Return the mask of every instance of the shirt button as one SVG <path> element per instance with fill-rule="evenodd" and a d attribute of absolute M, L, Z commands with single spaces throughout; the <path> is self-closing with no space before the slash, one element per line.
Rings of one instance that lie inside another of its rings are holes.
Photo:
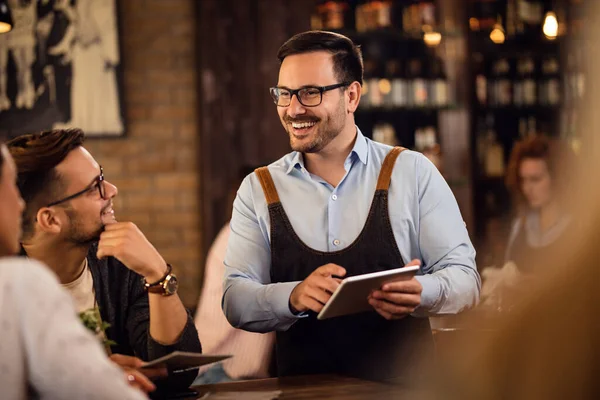
<path fill-rule="evenodd" d="M 333 244 L 336 246 L 340 245 L 340 240 L 336 239 L 334 241 L 333 239 Z"/>
<path fill-rule="evenodd" d="M 337 195 L 334 194 L 331 196 L 332 200 L 335 200 L 333 201 L 337 200 Z"/>

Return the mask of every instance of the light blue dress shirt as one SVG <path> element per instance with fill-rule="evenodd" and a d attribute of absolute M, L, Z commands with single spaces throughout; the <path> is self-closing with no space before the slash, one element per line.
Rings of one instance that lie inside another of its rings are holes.
<path fill-rule="evenodd" d="M 394 168 L 388 195 L 390 217 L 397 246 L 404 258 L 397 267 L 401 267 L 412 259 L 422 260 L 421 274 L 417 278 L 423 287 L 421 304 L 415 312 L 416 316 L 456 313 L 475 305 L 478 301 L 481 282 L 475 263 L 475 253 L 453 193 L 435 166 L 420 153 L 407 150 L 399 155 Z M 302 153 L 292 152 L 268 166 L 283 206 L 296 233 L 308 246 L 320 251 L 329 252 L 343 249 L 355 240 L 365 224 L 375 191 L 378 176 L 384 159 L 392 147 L 365 138 L 357 127 L 356 143 L 344 163 L 346 174 L 336 188 L 305 169 Z M 290 293 L 299 282 L 271 283 L 270 222 L 265 196 L 256 174 L 252 173 L 242 183 L 235 200 L 230 224 L 231 230 L 225 260 L 224 294 L 222 304 L 225 315 L 233 326 L 257 332 L 287 329 L 303 315 L 293 315 L 289 308 Z"/>

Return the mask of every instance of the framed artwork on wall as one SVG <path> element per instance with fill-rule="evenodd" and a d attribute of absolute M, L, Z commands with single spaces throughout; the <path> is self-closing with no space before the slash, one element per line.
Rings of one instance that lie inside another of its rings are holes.
<path fill-rule="evenodd" d="M 0 35 L 0 131 L 9 137 L 50 129 L 81 128 L 88 137 L 116 137 L 124 135 L 125 129 L 122 99 L 121 64 L 117 10 L 117 0 L 1 0 L 10 10 L 13 22 L 12 30 Z"/>

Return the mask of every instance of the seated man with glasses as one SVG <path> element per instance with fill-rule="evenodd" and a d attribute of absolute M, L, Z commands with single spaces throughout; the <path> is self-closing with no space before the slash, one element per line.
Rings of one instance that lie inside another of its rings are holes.
<path fill-rule="evenodd" d="M 62 284 L 72 295 L 78 313 L 98 309 L 102 321 L 110 324 L 104 335 L 110 346 L 111 359 L 122 366 L 140 367 L 141 360 L 152 360 L 176 350 L 195 352 L 202 351 L 192 316 L 187 312 L 177 294 L 177 280 L 171 267 L 132 222 L 116 222 L 112 200 L 118 193 L 117 187 L 105 180 L 102 168 L 83 146 L 84 134 L 79 129 L 49 131 L 17 137 L 7 144 L 18 169 L 18 185 L 26 204 L 23 219 L 22 249 L 24 255 L 43 262 L 53 270 Z M 164 381 L 157 382 L 159 388 L 187 387 L 195 379 L 196 371 L 175 374 Z M 157 371 L 143 370 L 149 377 L 156 377 Z"/>

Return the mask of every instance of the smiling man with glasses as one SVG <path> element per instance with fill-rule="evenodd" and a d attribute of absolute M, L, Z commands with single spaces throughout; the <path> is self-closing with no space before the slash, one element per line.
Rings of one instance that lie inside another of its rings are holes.
<path fill-rule="evenodd" d="M 43 262 L 54 271 L 63 285 L 71 294 L 79 312 L 98 309 L 102 320 L 111 325 L 106 331 L 106 338 L 116 343 L 110 346 L 113 361 L 124 367 L 140 367 L 141 360 L 152 360 L 175 350 L 201 352 L 197 331 L 190 314 L 186 311 L 177 294 L 177 280 L 172 268 L 133 223 L 116 221 L 112 201 L 118 192 L 117 187 L 105 179 L 103 169 L 83 146 L 84 134 L 80 129 L 50 131 L 17 137 L 7 144 L 18 169 L 18 185 L 26 204 L 23 220 L 22 247 L 25 255 Z M 156 384 L 161 388 L 175 386 L 188 387 L 195 377 L 194 370 L 175 375 Z M 143 369 L 144 373 L 153 378 L 160 378 L 165 373 L 159 370 Z"/>
<path fill-rule="evenodd" d="M 354 119 L 362 91 L 363 64 L 360 49 L 347 37 L 332 32 L 311 31 L 296 35 L 280 47 L 278 54 L 280 66 L 278 83 L 270 92 L 293 151 L 267 167 L 259 168 L 244 180 L 235 199 L 225 265 L 223 308 L 230 323 L 236 327 L 259 332 L 277 331 L 277 366 L 279 375 L 327 373 L 347 374 L 367 378 L 406 381 L 418 376 L 416 364 L 432 355 L 433 341 L 427 316 L 459 312 L 476 304 L 479 294 L 480 279 L 475 266 L 475 253 L 452 192 L 438 171 L 422 154 L 377 143 L 363 136 Z M 407 281 L 386 284 L 366 299 L 372 307 L 371 312 L 319 321 L 316 317 L 344 277 L 400 267 L 407 265 L 421 265 L 420 275 Z"/>

